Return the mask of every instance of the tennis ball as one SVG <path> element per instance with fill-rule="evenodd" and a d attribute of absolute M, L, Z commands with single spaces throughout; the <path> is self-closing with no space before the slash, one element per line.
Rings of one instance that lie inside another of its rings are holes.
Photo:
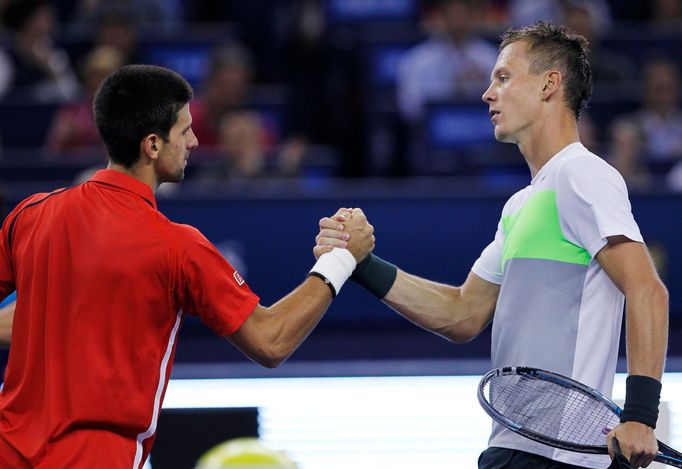
<path fill-rule="evenodd" d="M 296 469 L 296 464 L 287 457 L 283 452 L 271 450 L 262 445 L 256 438 L 236 438 L 238 439 L 229 440 L 210 449 L 199 458 L 195 469 L 228 469 L 232 468 L 259 469 Z"/>

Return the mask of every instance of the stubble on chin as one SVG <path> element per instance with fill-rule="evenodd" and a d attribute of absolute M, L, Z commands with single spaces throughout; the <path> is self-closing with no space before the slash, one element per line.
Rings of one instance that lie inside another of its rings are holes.
<path fill-rule="evenodd" d="M 497 141 L 500 142 L 504 143 L 507 136 L 504 131 L 502 131 L 499 127 L 495 127 L 494 132 L 494 136 Z"/>
<path fill-rule="evenodd" d="M 182 169 L 180 169 L 179 172 L 175 174 L 173 180 L 168 182 L 180 183 L 183 180 L 185 175 L 184 168 Z"/>
<path fill-rule="evenodd" d="M 159 184 L 167 182 L 172 183 L 177 183 L 181 182 L 184 178 L 185 174 L 184 172 L 184 168 L 181 168 L 173 173 L 167 173 L 159 176 Z"/>

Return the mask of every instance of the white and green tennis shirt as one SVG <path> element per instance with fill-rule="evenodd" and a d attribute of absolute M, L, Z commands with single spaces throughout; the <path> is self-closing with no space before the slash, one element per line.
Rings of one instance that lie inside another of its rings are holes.
<path fill-rule="evenodd" d="M 494 240 L 483 252 L 472 268 L 473 273 L 486 280 L 501 285 L 492 327 L 492 367 L 527 366 L 540 368 L 571 377 L 598 390 L 607 396 L 611 395 L 616 366 L 624 301 L 624 297 L 594 258 L 605 245 L 609 236 L 623 235 L 634 241 L 643 242 L 639 229 L 633 217 L 625 183 L 620 174 L 603 160 L 589 151 L 581 143 L 574 143 L 564 148 L 545 164 L 527 187 L 513 195 L 504 207 Z M 608 457 L 574 453 L 557 450 L 522 437 L 494 423 L 489 445 L 522 450 L 579 466 L 597 468 L 609 466 Z"/>

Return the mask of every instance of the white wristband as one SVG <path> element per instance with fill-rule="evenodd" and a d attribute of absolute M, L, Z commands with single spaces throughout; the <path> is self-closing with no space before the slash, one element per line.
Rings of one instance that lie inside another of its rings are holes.
<path fill-rule="evenodd" d="M 338 294 L 346 280 L 350 277 L 357 263 L 354 257 L 349 250 L 335 247 L 331 251 L 320 256 L 315 264 L 310 271 L 311 273 L 315 272 L 323 277 L 328 281 L 333 288 L 333 293 Z"/>

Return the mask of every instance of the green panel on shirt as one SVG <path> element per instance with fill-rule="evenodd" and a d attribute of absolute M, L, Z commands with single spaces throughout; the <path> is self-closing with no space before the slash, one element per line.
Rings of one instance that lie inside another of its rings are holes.
<path fill-rule="evenodd" d="M 561 229 L 556 201 L 556 193 L 552 191 L 542 191 L 531 195 L 519 212 L 513 215 L 503 217 L 502 221 L 505 237 L 502 264 L 503 269 L 508 260 L 516 258 L 528 258 L 549 260 L 584 265 L 588 265 L 591 259 L 590 255 L 585 249 L 570 242 L 564 235 Z"/>

